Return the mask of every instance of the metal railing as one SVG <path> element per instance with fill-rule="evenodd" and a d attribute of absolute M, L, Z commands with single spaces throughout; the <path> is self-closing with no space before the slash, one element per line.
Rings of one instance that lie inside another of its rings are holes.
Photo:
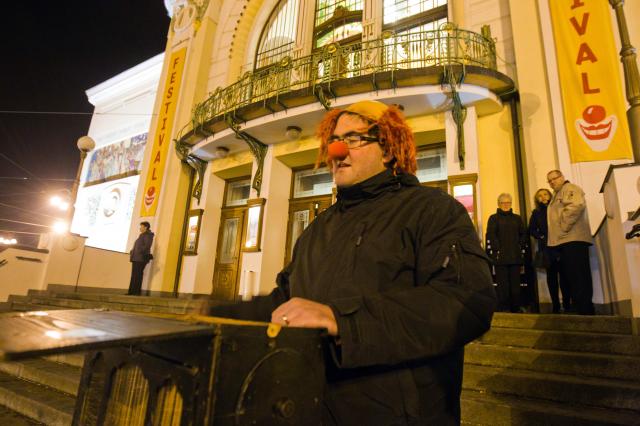
<path fill-rule="evenodd" d="M 494 41 L 480 34 L 456 28 L 453 24 L 445 24 L 440 29 L 420 32 L 395 34 L 388 31 L 383 33 L 381 38 L 356 43 L 344 46 L 334 43 L 313 54 L 294 59 L 285 56 L 279 63 L 252 73 L 248 72 L 235 83 L 225 88 L 218 88 L 207 100 L 194 107 L 192 129 L 201 128 L 209 121 L 248 105 L 278 97 L 295 90 L 310 89 L 313 94 L 318 85 L 329 86 L 336 81 L 380 73 L 447 65 L 470 65 L 496 70 L 496 58 Z"/>

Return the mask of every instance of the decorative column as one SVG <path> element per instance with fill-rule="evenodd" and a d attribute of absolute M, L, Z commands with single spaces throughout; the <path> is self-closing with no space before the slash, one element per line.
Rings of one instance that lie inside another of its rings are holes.
<path fill-rule="evenodd" d="M 615 11 L 616 15 L 622 48 L 620 54 L 624 72 L 626 93 L 626 97 L 630 105 L 627 114 L 635 163 L 640 163 L 640 74 L 638 68 L 636 57 L 636 50 L 631 44 L 627 25 L 623 7 L 624 5 L 624 0 L 609 0 L 610 4 Z"/>

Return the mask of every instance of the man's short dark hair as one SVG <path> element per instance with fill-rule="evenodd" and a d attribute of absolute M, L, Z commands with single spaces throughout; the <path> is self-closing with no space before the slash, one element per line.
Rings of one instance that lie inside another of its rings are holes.
<path fill-rule="evenodd" d="M 142 221 L 144 222 L 140 222 L 140 226 L 141 225 L 145 226 L 148 231 L 150 228 L 150 223 L 146 221 Z"/>

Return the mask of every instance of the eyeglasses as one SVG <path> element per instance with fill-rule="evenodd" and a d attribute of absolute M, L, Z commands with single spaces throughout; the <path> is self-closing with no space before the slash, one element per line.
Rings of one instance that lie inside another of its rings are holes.
<path fill-rule="evenodd" d="M 371 136 L 364 134 L 353 133 L 348 135 L 340 137 L 338 136 L 331 136 L 328 140 L 328 144 L 330 144 L 338 141 L 342 141 L 347 145 L 349 149 L 356 149 L 374 142 L 379 142 L 379 137 Z"/>
<path fill-rule="evenodd" d="M 563 175 L 557 175 L 557 176 L 549 178 L 547 180 L 548 183 L 551 183 L 562 176 Z"/>

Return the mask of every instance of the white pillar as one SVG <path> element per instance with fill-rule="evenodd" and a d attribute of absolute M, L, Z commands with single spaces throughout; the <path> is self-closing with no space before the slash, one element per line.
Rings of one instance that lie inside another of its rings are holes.
<path fill-rule="evenodd" d="M 264 163 L 263 176 L 260 197 L 267 199 L 264 209 L 261 244 L 261 250 L 257 252 L 243 252 L 240 273 L 240 283 L 239 288 L 253 295 L 269 293 L 274 287 L 277 274 L 284 267 L 284 261 L 286 241 L 291 175 L 291 169 L 285 165 L 274 156 L 274 146 L 270 145 Z M 256 191 L 251 189 L 251 198 L 257 197 Z M 254 164 L 254 175 L 256 170 L 256 165 Z"/>

